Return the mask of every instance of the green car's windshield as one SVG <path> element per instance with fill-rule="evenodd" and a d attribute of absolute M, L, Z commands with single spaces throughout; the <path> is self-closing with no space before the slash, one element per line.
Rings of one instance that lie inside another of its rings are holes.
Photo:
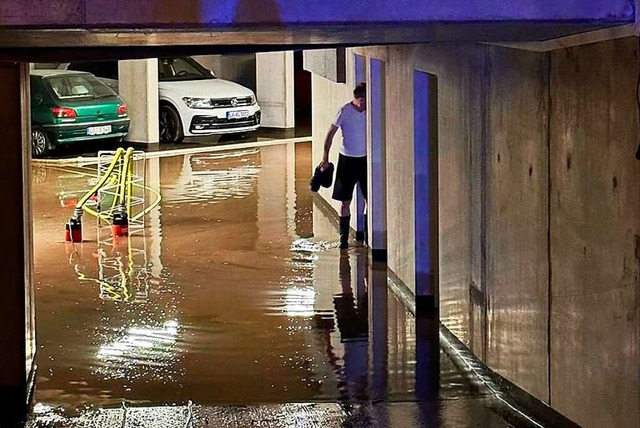
<path fill-rule="evenodd" d="M 50 87 L 52 91 L 58 99 L 98 98 L 117 95 L 109 87 L 90 74 L 79 74 L 75 75 L 68 75 L 52 76 L 43 80 Z"/>

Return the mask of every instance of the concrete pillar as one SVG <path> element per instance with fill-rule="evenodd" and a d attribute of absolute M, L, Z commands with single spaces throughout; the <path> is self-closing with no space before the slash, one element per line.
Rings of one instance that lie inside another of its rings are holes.
<path fill-rule="evenodd" d="M 132 60 L 118 61 L 119 73 L 119 93 L 128 104 L 131 121 L 130 129 L 126 141 L 141 143 L 159 143 L 159 111 L 158 88 L 158 60 L 154 59 Z"/>
<path fill-rule="evenodd" d="M 3 164 L 0 170 L 0 196 L 4 202 L 0 215 L 2 227 L 2 245 L 0 249 L 0 271 L 2 275 L 0 307 L 0 392 L 0 426 L 9 426 L 25 417 L 34 374 L 35 336 L 35 326 L 33 286 L 33 264 L 32 260 L 33 234 L 31 225 L 30 170 L 30 114 L 29 91 L 29 65 L 25 63 L 0 63 L 0 88 L 5 108 L 0 116 L 0 127 L 3 131 Z"/>
<path fill-rule="evenodd" d="M 293 128 L 295 124 L 294 85 L 294 60 L 292 51 L 280 52 L 260 53 L 256 54 L 256 77 L 257 99 L 262 111 L 262 126 L 277 128 Z"/>
<path fill-rule="evenodd" d="M 372 251 L 372 259 L 379 261 L 386 261 L 387 257 L 386 180 L 386 137 L 385 114 L 385 65 L 383 61 L 372 59 L 367 74 L 367 124 L 368 182 L 368 217 L 369 245 Z"/>
<path fill-rule="evenodd" d="M 364 223 L 364 210 L 365 202 L 363 193 L 358 184 L 358 189 L 356 192 L 356 231 L 364 231 L 366 225 Z M 354 61 L 355 83 L 366 82 L 366 57 L 356 54 L 354 57 Z"/>
<path fill-rule="evenodd" d="M 414 193 L 415 223 L 415 280 L 416 312 L 420 313 L 424 310 L 434 310 L 438 305 L 439 239 L 438 194 L 438 131 L 437 80 L 436 76 L 415 70 L 414 75 Z"/>

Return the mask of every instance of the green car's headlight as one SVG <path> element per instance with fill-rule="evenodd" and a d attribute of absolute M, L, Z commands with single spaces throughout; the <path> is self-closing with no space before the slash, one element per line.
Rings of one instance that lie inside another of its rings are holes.
<path fill-rule="evenodd" d="M 194 109 L 210 109 L 214 108 L 213 103 L 212 105 L 211 99 L 207 98 L 185 97 L 184 96 L 183 100 L 188 107 Z"/>

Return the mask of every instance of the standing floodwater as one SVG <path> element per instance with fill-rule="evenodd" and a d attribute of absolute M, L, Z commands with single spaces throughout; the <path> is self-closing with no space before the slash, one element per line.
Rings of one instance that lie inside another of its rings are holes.
<path fill-rule="evenodd" d="M 84 244 L 64 244 L 64 224 L 78 199 L 95 180 L 95 166 L 41 165 L 34 168 L 34 214 L 38 351 L 35 420 L 64 420 L 85 415 L 97 409 L 113 411 L 173 405 L 194 417 L 190 406 L 197 405 L 203 415 L 210 406 L 253 405 L 273 406 L 288 403 L 362 404 L 372 402 L 440 402 L 425 409 L 407 408 L 408 420 L 419 421 L 430 417 L 443 426 L 466 426 L 465 422 L 476 421 L 484 426 L 507 426 L 501 417 L 481 406 L 487 395 L 468 375 L 462 373 L 439 347 L 437 327 L 432 320 L 421 326 L 387 288 L 384 270 L 377 284 L 363 247 L 340 252 L 333 223 L 320 211 L 308 189 L 311 165 L 310 144 L 289 144 L 146 160 L 145 184 L 160 191 L 163 201 L 145 217 L 144 232 L 114 241 L 102 239 L 96 221 L 86 214 L 83 219 Z M 447 398 L 467 400 L 447 404 Z"/>

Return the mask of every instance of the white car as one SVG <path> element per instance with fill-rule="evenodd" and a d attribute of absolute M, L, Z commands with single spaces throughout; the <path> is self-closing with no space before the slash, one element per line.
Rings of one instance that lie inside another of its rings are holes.
<path fill-rule="evenodd" d="M 190 57 L 158 58 L 158 84 L 160 124 L 160 141 L 164 143 L 177 143 L 182 141 L 185 136 L 194 136 L 235 133 L 244 133 L 256 130 L 260 125 L 261 111 L 253 91 L 239 84 L 226 80 L 217 78 L 212 71 L 206 68 Z M 63 65 L 66 69 L 91 72 L 117 91 L 118 68 L 117 61 L 101 61 L 97 62 L 74 62 Z"/>

